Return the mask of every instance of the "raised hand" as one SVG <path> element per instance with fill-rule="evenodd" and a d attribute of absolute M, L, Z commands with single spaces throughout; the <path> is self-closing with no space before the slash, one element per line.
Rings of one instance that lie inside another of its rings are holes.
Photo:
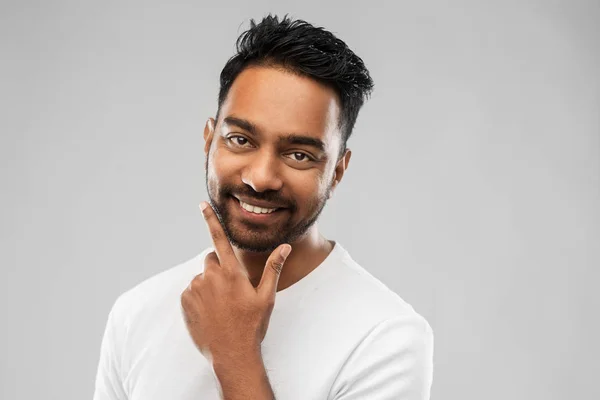
<path fill-rule="evenodd" d="M 234 252 L 212 207 L 207 202 L 201 202 L 201 208 L 213 242 L 215 250 L 207 255 L 204 262 L 204 272 L 195 277 L 181 295 L 181 302 L 184 316 L 189 333 L 201 353 L 210 360 L 215 358 L 240 360 L 247 356 L 252 357 L 260 353 L 260 346 L 265 336 L 274 305 L 279 276 L 291 248 L 289 244 L 281 245 L 271 253 L 266 263 L 259 285 L 254 288 Z"/>

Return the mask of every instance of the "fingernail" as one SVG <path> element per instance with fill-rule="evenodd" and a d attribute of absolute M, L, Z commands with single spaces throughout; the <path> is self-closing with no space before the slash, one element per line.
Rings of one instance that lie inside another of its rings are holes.
<path fill-rule="evenodd" d="M 283 258 L 287 258 L 287 257 L 290 253 L 292 249 L 290 245 L 286 245 L 281 249 L 280 253 Z"/>
<path fill-rule="evenodd" d="M 208 203 L 204 201 L 202 201 L 199 206 L 202 212 L 203 211 L 204 211 L 208 205 Z"/>

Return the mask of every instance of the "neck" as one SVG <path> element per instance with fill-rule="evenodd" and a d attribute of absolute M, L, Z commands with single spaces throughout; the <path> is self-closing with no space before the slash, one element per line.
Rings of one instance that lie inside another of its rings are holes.
<path fill-rule="evenodd" d="M 320 234 L 315 223 L 307 232 L 304 236 L 289 244 L 292 246 L 292 250 L 283 267 L 278 283 L 277 291 L 282 290 L 292 285 L 302 279 L 318 266 L 327 256 L 331 251 L 333 247 L 333 243 Z M 272 252 L 263 253 L 259 253 L 242 250 L 234 247 L 234 253 L 241 264 L 248 274 L 250 280 L 254 287 L 257 287 L 261 279 L 266 262 Z"/>

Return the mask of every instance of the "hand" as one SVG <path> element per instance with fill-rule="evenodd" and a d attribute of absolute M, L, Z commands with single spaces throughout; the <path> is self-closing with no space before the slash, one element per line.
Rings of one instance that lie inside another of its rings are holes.
<path fill-rule="evenodd" d="M 277 286 L 282 267 L 291 249 L 290 244 L 283 244 L 273 251 L 267 261 L 259 285 L 254 288 L 234 252 L 213 209 L 204 201 L 203 215 L 208 226 L 215 250 L 207 255 L 204 262 L 204 272 L 196 276 L 180 297 L 186 324 L 191 337 L 202 354 L 210 360 L 217 357 L 229 359 L 233 357 L 237 359 L 260 354 L 260 346 L 265 336 L 274 305 Z"/>

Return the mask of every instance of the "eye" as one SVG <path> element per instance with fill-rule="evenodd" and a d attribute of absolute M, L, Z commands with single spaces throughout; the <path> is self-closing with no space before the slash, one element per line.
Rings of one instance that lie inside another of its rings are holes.
<path fill-rule="evenodd" d="M 236 135 L 232 135 L 227 138 L 227 140 L 234 144 L 236 146 L 245 147 L 243 146 L 250 142 L 248 140 L 248 139 L 242 136 Z"/>
<path fill-rule="evenodd" d="M 295 161 L 300 162 L 313 161 L 313 158 L 308 155 L 308 154 L 301 152 L 295 152 L 289 154 L 294 158 L 291 158 Z"/>

